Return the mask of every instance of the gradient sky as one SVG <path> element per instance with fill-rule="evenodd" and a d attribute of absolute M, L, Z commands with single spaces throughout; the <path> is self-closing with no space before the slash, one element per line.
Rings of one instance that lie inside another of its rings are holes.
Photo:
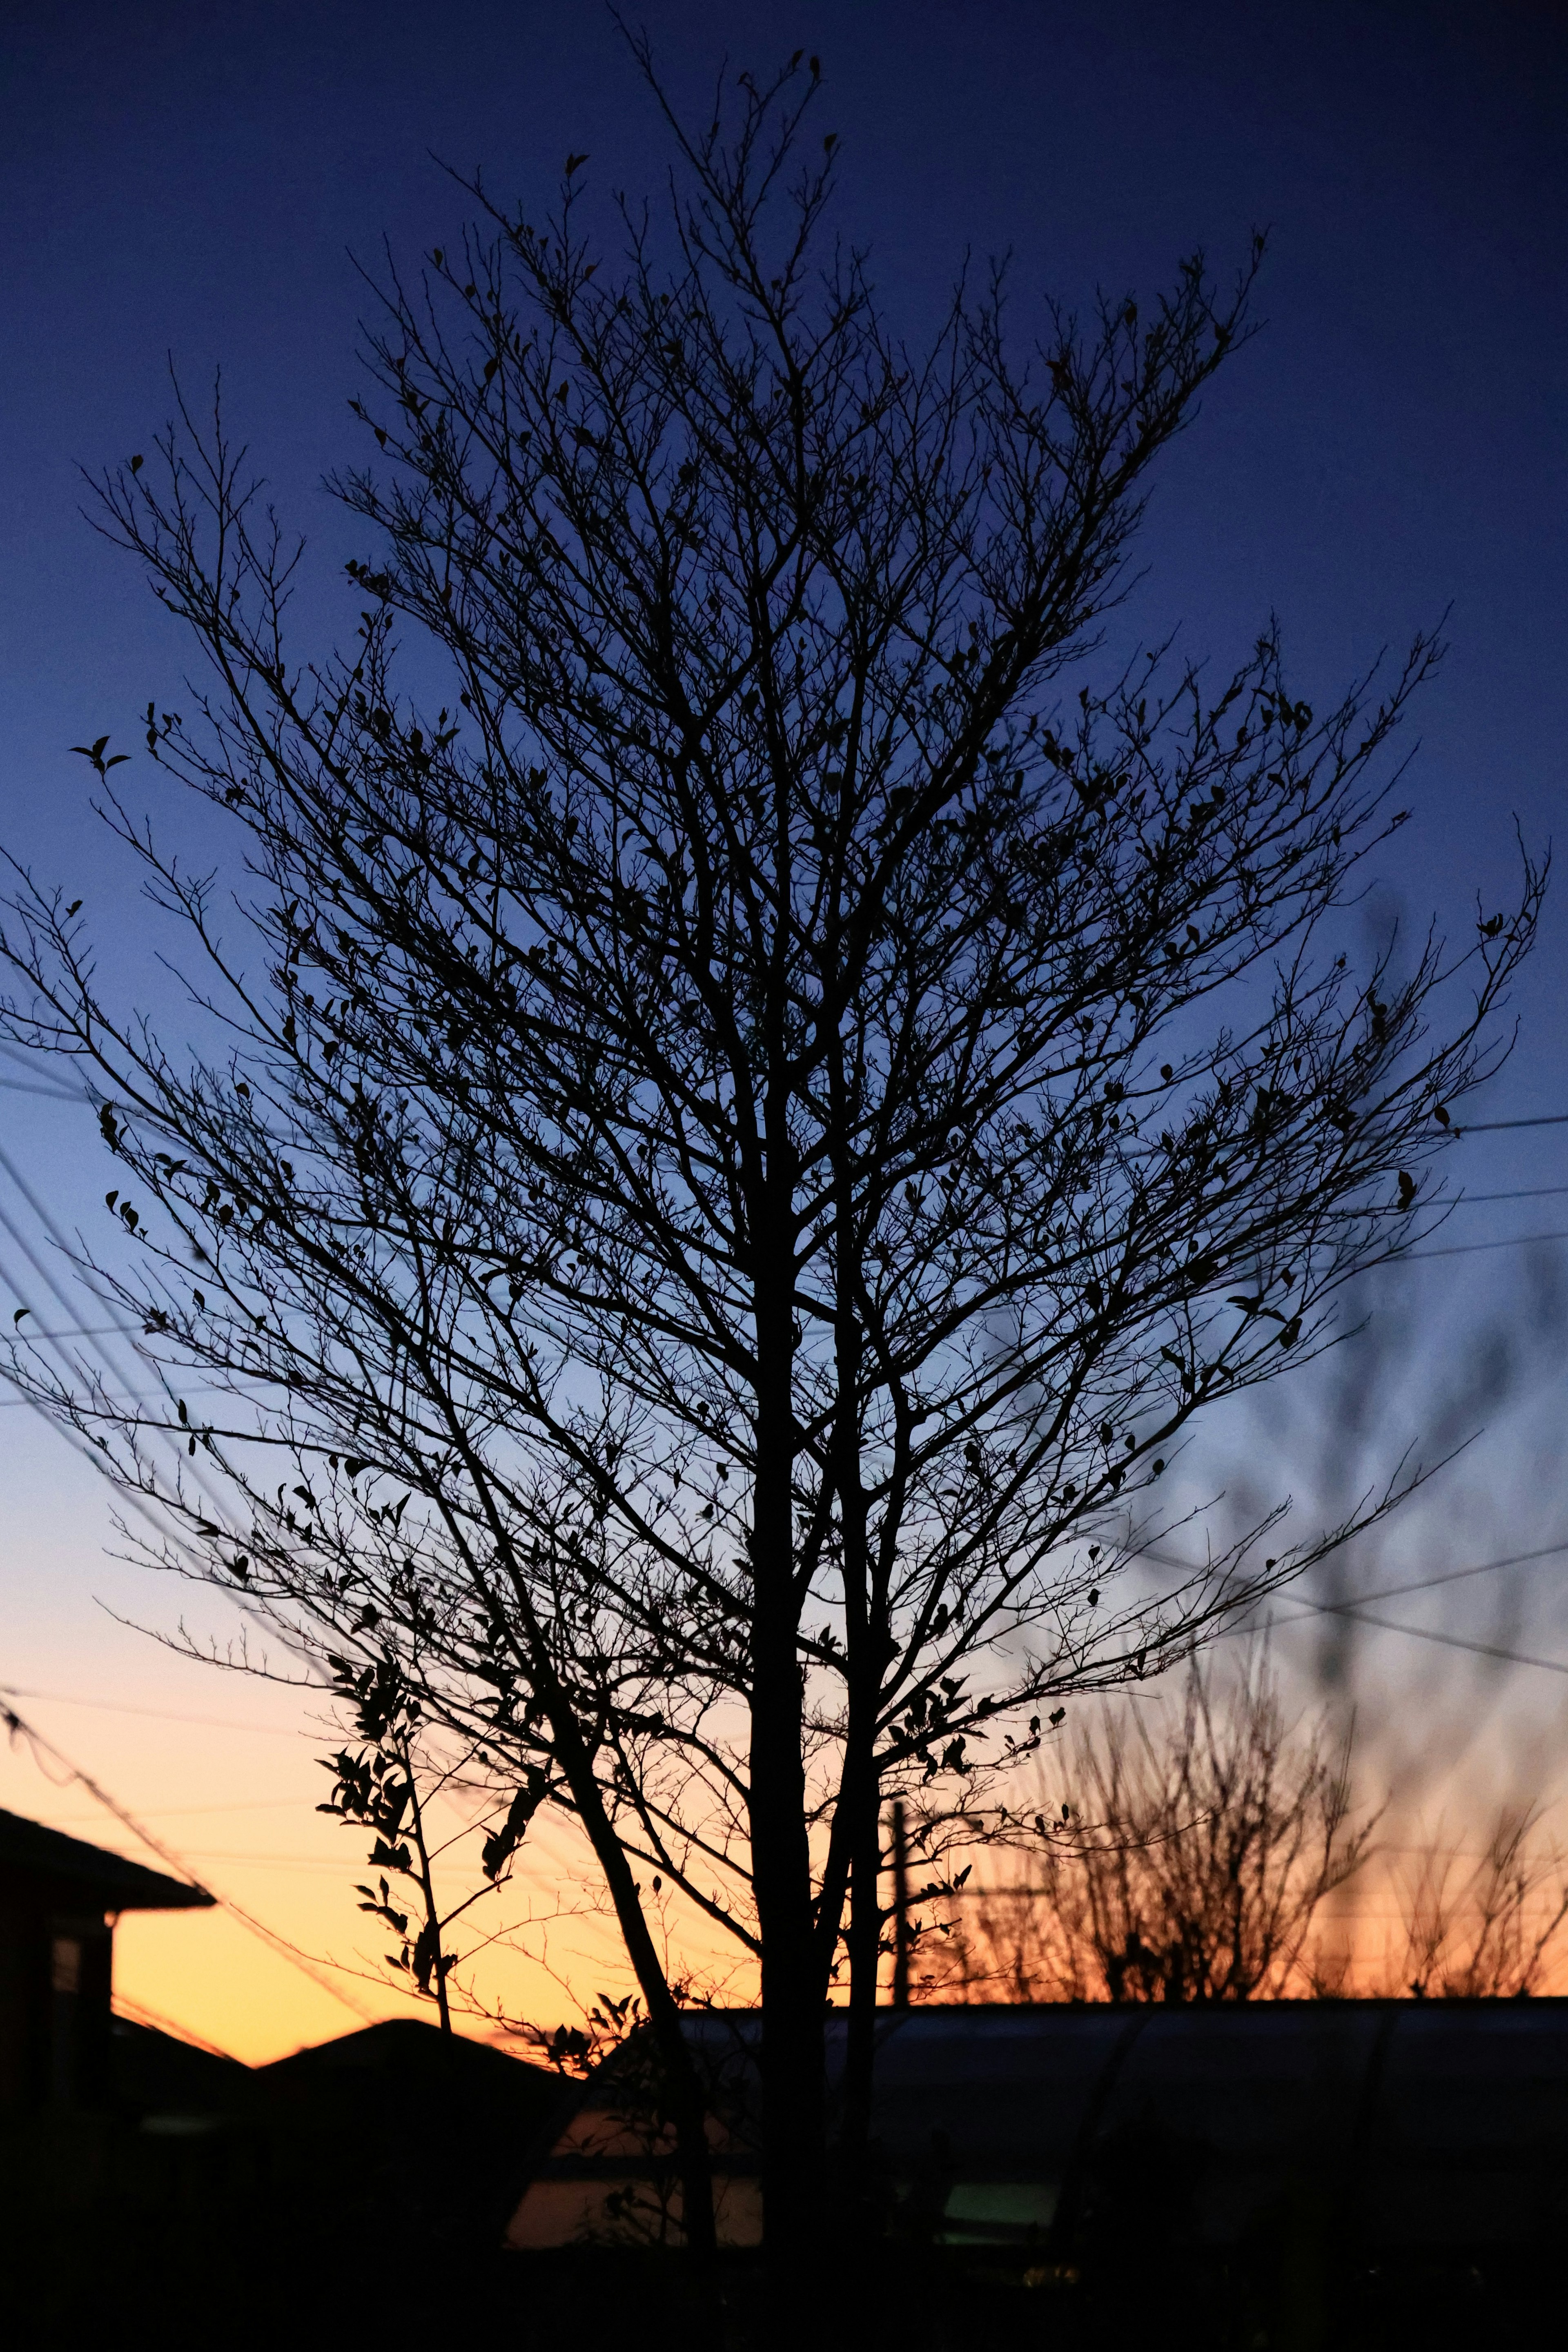
<path fill-rule="evenodd" d="M 1013 249 L 1020 296 L 1152 289 L 1197 245 L 1228 267 L 1258 224 L 1271 230 L 1262 336 L 1233 364 L 1163 470 L 1126 625 L 1228 662 L 1277 610 L 1300 692 L 1320 702 L 1357 667 L 1449 609 L 1450 662 L 1425 708 L 1407 827 L 1381 902 L 1461 927 L 1509 888 L 1513 821 L 1539 848 L 1555 826 L 1568 734 L 1568 19 L 1559 5 L 1219 5 L 1216 0 L 897 0 L 765 7 L 653 0 L 642 10 L 679 97 L 699 105 L 721 57 L 765 67 L 799 44 L 824 58 L 822 124 L 842 139 L 841 215 L 911 332 L 940 301 L 963 253 Z M 148 446 L 168 407 L 167 362 L 202 393 L 221 364 L 229 408 L 283 510 L 317 545 L 305 610 L 326 632 L 353 625 L 334 569 L 357 545 L 318 484 L 350 452 L 360 261 L 451 242 L 464 203 L 433 155 L 542 210 L 568 149 L 588 151 L 594 189 L 650 187 L 664 168 L 660 126 L 596 5 L 84 5 L 7 10 L 0 37 L 0 801 L 7 845 L 87 898 L 112 980 L 152 994 L 153 935 L 87 814 L 86 768 L 66 747 L 105 731 L 133 740 L 136 709 L 176 696 L 184 652 L 134 577 L 80 521 L 77 472 Z M 313 1815 L 318 1747 L 291 1696 L 221 1679 L 157 1650 L 105 1611 L 168 1627 L 182 1599 L 110 1559 L 105 1493 L 30 1413 L 0 1402 L 0 1682 L 59 1695 L 26 1703 L 38 1725 L 256 1912 L 314 1950 L 357 1948 L 342 1832 Z M 1564 1391 L 1554 1245 L 1449 1259 L 1381 1278 L 1386 1363 L 1360 1402 L 1328 1376 L 1272 1420 L 1219 1433 L 1215 1473 L 1322 1506 L 1375 1424 L 1401 1444 L 1443 1420 L 1486 1433 L 1421 1512 L 1350 1564 L 1351 1590 L 1548 1542 L 1568 1526 L 1558 1466 Z M 1381 1635 L 1337 1650 L 1282 1633 L 1291 1671 L 1380 1701 L 1373 1761 L 1429 1805 L 1454 1777 L 1560 1794 L 1568 1679 Z M 222 1917 L 133 1923 L 122 1934 L 121 1984 L 143 2003 L 256 2057 L 352 2024 L 350 2014 Z M 1492 1118 L 1568 1110 L 1563 889 L 1518 1002 L 1522 1045 L 1488 1100 Z M 1568 1659 L 1565 1566 L 1551 1563 L 1404 1606 L 1423 1623 Z M 5 1148 L 60 1215 L 85 1214 L 109 1180 L 89 1119 L 2 1091 Z M 1566 1183 L 1563 1128 L 1461 1145 L 1473 1190 Z M 0 1762 L 0 1803 L 93 1833 L 93 1806 L 18 1752 Z M 1568 1196 L 1461 1210 L 1453 1243 L 1568 1227 Z M 3 1205 L 28 1231 L 30 1213 L 5 1182 Z"/>

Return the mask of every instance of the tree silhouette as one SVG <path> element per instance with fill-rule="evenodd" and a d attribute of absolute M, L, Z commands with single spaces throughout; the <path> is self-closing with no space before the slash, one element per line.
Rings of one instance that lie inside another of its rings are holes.
<path fill-rule="evenodd" d="M 569 156 L 557 212 L 535 226 L 472 188 L 480 226 L 379 294 L 362 401 L 368 461 L 335 485 L 363 533 L 352 649 L 300 662 L 284 637 L 297 562 L 222 428 L 179 417 L 160 455 L 102 479 L 102 517 L 211 664 L 190 719 L 148 708 L 145 747 L 166 776 L 228 815 L 249 860 L 247 963 L 213 882 L 163 849 L 97 751 L 102 809 L 201 959 L 199 1042 L 175 1046 L 103 1001 L 78 911 L 20 874 L 6 912 L 10 1039 L 78 1057 L 118 1167 L 94 1282 L 138 1317 L 168 1405 L 135 1407 L 19 1354 L 17 1374 L 178 1523 L 165 1563 L 216 1580 L 314 1654 L 386 1672 L 492 1779 L 499 1871 L 542 1802 L 570 1815 L 594 1852 L 673 2089 L 691 2242 L 709 2242 L 701 2096 L 647 1907 L 650 1879 L 758 1971 L 768 2239 L 784 2255 L 817 2231 L 826 2174 L 823 2007 L 847 1960 L 853 2024 L 845 2146 L 864 2127 L 881 1926 L 879 1821 L 890 1789 L 973 1814 L 991 1770 L 1033 1751 L 1068 1693 L 1146 1675 L 1304 1559 L 1238 1544 L 1193 1578 L 1128 1573 L 1162 1520 L 1155 1485 L 1190 1417 L 1325 1345 L 1340 1286 L 1406 1239 L 1453 1106 L 1491 1066 L 1490 1022 L 1531 933 L 1542 873 L 1462 950 L 1352 971 L 1334 916 L 1401 821 L 1385 752 L 1435 646 L 1313 712 L 1268 631 L 1226 684 L 1151 654 L 1079 670 L 1119 593 L 1150 467 L 1246 335 L 1258 245 L 1229 293 L 1194 258 L 1152 308 L 1106 302 L 1087 323 L 1048 310 L 1037 349 L 1015 347 L 1002 272 L 967 285 L 919 352 L 885 324 L 861 256 L 828 236 L 835 141 L 806 142 L 819 68 L 798 58 L 763 85 L 741 75 L 698 132 L 668 113 L 679 178 L 666 211 L 622 206 L 623 249 L 605 262 L 583 228 L 583 157 Z M 229 1517 L 156 1466 L 161 1424 L 228 1486 Z M 187 1371 L 233 1400 L 206 1416 L 178 1402 Z M 1460 1002 L 1434 1037 L 1431 1000 L 1457 974 Z"/>
<path fill-rule="evenodd" d="M 1319 1961 L 1312 1933 L 1324 1901 L 1364 1869 L 1380 1813 L 1357 1813 L 1350 1780 L 1351 1739 L 1331 1740 L 1324 1720 L 1289 1721 L 1261 1644 L 1234 1671 L 1217 1679 L 1205 1657 L 1190 1660 L 1179 1704 L 1162 1702 L 1153 1715 L 1116 1706 L 1075 1733 L 1065 1776 L 1071 1798 L 1046 1801 L 1014 1830 L 1011 1847 L 1030 1874 L 1024 1882 L 979 1892 L 936 1948 L 937 1975 L 972 1998 L 1028 2001 L 1102 2000 L 1214 2003 L 1279 1998 L 1314 1990 Z"/>
<path fill-rule="evenodd" d="M 1568 1882 L 1562 1846 L 1540 1838 L 1541 1808 L 1518 1801 L 1499 1806 L 1489 1825 L 1486 1844 L 1479 1853 L 1445 1842 L 1439 1831 L 1405 1855 L 1394 1880 L 1400 1912 L 1399 1950 L 1385 1953 L 1377 1991 L 1415 1997 L 1517 1999 L 1537 1992 L 1568 1917 Z"/>

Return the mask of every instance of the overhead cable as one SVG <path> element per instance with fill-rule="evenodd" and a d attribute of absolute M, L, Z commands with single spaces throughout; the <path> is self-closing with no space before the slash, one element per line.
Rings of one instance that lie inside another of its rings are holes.
<path fill-rule="evenodd" d="M 1568 1113 L 1483 1122 L 1457 1122 L 1452 1131 L 1457 1135 L 1500 1131 L 1568 1123 Z"/>
<path fill-rule="evenodd" d="M 1348 1601 L 1318 1601 L 1297 1596 L 1300 1605 L 1288 1616 L 1269 1615 L 1264 1631 L 1306 1623 L 1315 1616 L 1342 1616 L 1360 1623 L 1521 1664 L 1568 1675 L 1568 1664 L 1516 1653 L 1433 1629 L 1401 1624 L 1365 1614 L 1367 1604 L 1434 1590 L 1468 1578 L 1568 1553 L 1567 1538 L 1548 1545 L 1375 1591 Z M 1202 1572 L 1194 1563 L 1183 1562 L 1152 1550 L 1138 1555 L 1190 1576 Z M 1247 1636 L 1258 1630 L 1253 1625 L 1238 1622 L 1222 1629 L 1211 1638 L 1223 1639 Z"/>
<path fill-rule="evenodd" d="M 69 1242 L 5 1150 L 0 1147 L 0 1169 L 10 1179 L 62 1255 L 70 1260 Z M 68 1315 L 73 1312 L 74 1303 L 4 1208 L 0 1206 L 0 1223 Z M 159 1431 L 166 1444 L 181 1458 L 182 1472 L 192 1479 L 211 1507 L 212 1516 L 221 1524 L 226 1516 L 224 1501 L 193 1456 L 187 1461 L 172 1432 Z M 124 1368 L 102 1344 L 102 1335 L 95 1335 L 89 1350 L 115 1382 L 134 1394 L 134 1385 L 126 1381 Z M 108 1307 L 111 1302 L 100 1298 L 98 1303 Z M 89 1284 L 89 1294 L 98 1297 Z"/>
<path fill-rule="evenodd" d="M 1568 1193 L 1568 1185 L 1549 1185 L 1486 1193 L 1466 1193 L 1456 1198 L 1451 1204 L 1455 1207 L 1459 1207 L 1519 1199 L 1555 1196 Z"/>
<path fill-rule="evenodd" d="M 79 1107 L 87 1097 L 57 1088 L 0 1076 L 0 1089 L 26 1094 L 72 1107 Z"/>
<path fill-rule="evenodd" d="M 77 1696 L 37 1688 L 0 1685 L 0 1696 L 26 1698 L 99 1711 L 113 1712 L 202 1727 L 221 1728 L 237 1732 L 293 1738 L 304 1736 L 296 1727 L 269 1726 L 190 1714 L 92 1697 Z M 319 1685 L 300 1684 L 291 1686 L 317 1689 Z"/>
<path fill-rule="evenodd" d="M 1413 1250 L 1385 1261 L 1387 1265 L 1397 1265 L 1423 1259 L 1432 1259 L 1568 1239 L 1568 1230 L 1559 1229 L 1552 1232 L 1514 1236 L 1467 1244 L 1448 1245 L 1436 1248 Z"/>
<path fill-rule="evenodd" d="M 1568 1662 L 1550 1660 L 1432 1629 L 1405 1625 L 1373 1615 L 1349 1605 L 1324 1613 L 1342 1614 L 1354 1623 L 1424 1640 L 1510 1664 L 1534 1667 L 1568 1675 Z"/>

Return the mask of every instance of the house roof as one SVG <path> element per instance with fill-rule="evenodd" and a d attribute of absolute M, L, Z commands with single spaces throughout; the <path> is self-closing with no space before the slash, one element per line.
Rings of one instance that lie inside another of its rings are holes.
<path fill-rule="evenodd" d="M 255 2105 L 253 2071 L 241 2062 L 138 2020 L 116 2014 L 110 2024 L 111 2076 L 118 2104 L 144 2117 L 220 2120 L 249 2113 Z"/>
<path fill-rule="evenodd" d="M 215 1898 L 199 1885 L 182 1882 L 115 1853 L 0 1809 L 0 1884 L 16 1877 L 65 1881 L 106 1910 L 166 1910 L 213 1906 Z"/>
<path fill-rule="evenodd" d="M 321 2044 L 306 2047 L 257 2070 L 257 2079 L 269 2094 L 289 2100 L 326 2100 L 365 2107 L 388 2097 L 399 2108 L 412 2097 L 491 2113 L 510 2129 L 538 2125 L 560 2104 L 563 2089 L 560 2079 L 490 2044 L 461 2035 L 445 2036 L 432 2022 L 414 2018 L 393 2018 Z"/>
<path fill-rule="evenodd" d="M 443 2247 L 470 2249 L 475 2259 L 489 2259 L 520 2198 L 538 2142 L 554 2137 L 554 2120 L 568 2087 L 559 2078 L 494 2046 L 413 2018 L 395 2018 L 295 2053 L 255 2071 L 258 2104 L 288 2139 L 289 2166 L 321 2167 L 322 2210 L 373 2215 L 376 2243 L 396 2242 L 410 2231 L 437 2230 Z M 436 2151 L 433 2161 L 412 2162 L 408 2150 Z"/>

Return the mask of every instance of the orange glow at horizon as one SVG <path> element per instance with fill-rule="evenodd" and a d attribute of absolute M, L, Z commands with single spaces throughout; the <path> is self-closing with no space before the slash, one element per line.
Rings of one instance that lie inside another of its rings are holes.
<path fill-rule="evenodd" d="M 302 1956 L 301 1966 L 227 1910 L 123 1913 L 115 1928 L 114 1993 L 128 2013 L 208 2044 L 255 2065 L 390 2016 L 435 2017 L 435 2009 L 383 1964 L 392 1937 L 359 1912 L 356 1882 L 370 1879 L 367 1836 L 314 1811 L 328 1783 L 314 1759 L 331 1745 L 322 1728 L 302 1727 L 300 1696 L 254 1685 L 237 1693 L 232 1727 L 167 1718 L 196 1714 L 205 1685 L 188 1675 L 173 1693 L 156 1672 L 145 1686 L 90 1708 L 29 1696 L 15 1702 L 25 1721 L 98 1781 L 209 1890 L 231 1900 Z M 525 1913 L 559 1914 L 531 1931 L 531 1950 L 489 1947 L 475 1979 L 486 2002 L 512 2019 L 551 2024 L 575 2015 L 572 1982 L 614 1983 L 618 1976 L 614 1927 L 583 1906 L 584 1876 L 561 1833 L 532 1843 L 484 1929 L 453 1937 L 459 1955 Z M 18 1738 L 0 1751 L 0 1807 L 162 1870 L 170 1866 L 46 1756 Z M 458 2001 L 453 2005 L 456 2029 L 483 2039 L 495 2035 L 496 2026 Z M 451 1900 L 470 1889 L 450 1875 Z M 478 1929 L 479 1906 L 463 1928 Z"/>
<path fill-rule="evenodd" d="M 314 1690 L 202 1670 L 116 1619 L 170 1628 L 183 1601 L 221 1652 L 235 1622 L 216 1596 L 183 1594 L 103 1553 L 108 1499 L 102 1484 L 26 1416 L 14 1414 L 4 1433 L 20 1439 L 6 1459 L 8 1517 L 0 1528 L 0 1575 L 7 1598 L 0 1685 L 16 1688 L 18 1712 L 181 1857 L 195 1878 L 244 1907 L 310 1958 L 314 1977 L 225 1913 L 126 1914 L 116 1933 L 116 1990 L 128 2008 L 257 2064 L 354 2030 L 369 2019 L 435 2013 L 395 1980 L 383 1963 L 389 1938 L 357 1909 L 356 1882 L 369 1879 L 367 1837 L 315 1811 L 329 1785 L 319 1760 L 342 1742 Z M 476 1906 L 454 1939 L 461 1955 L 532 1910 L 527 1939 L 489 1945 L 468 1976 L 491 2011 L 548 2027 L 578 2016 L 578 2002 L 632 1989 L 616 1928 L 597 1901 L 597 1873 L 565 1822 L 544 1815 L 531 1828 L 510 1889 Z M 52 1762 L 16 1738 L 0 1751 L 0 1807 L 166 1868 Z M 1483 1790 L 1465 1717 L 1465 1691 L 1415 1686 L 1427 1751 L 1445 1761 L 1418 1792 L 1426 1820 L 1437 1821 L 1447 1800 L 1451 1828 L 1479 1818 L 1498 1791 Z M 1370 1874 L 1350 1906 L 1358 1956 L 1375 1967 L 1387 1929 L 1387 1888 Z M 1527 1696 L 1542 1710 L 1520 1754 L 1535 1764 L 1543 1801 L 1556 1797 L 1542 1768 L 1561 1748 L 1552 1716 L 1559 1687 L 1543 1676 Z M 752 1982 L 723 1952 L 693 1938 L 691 1954 L 721 1999 L 746 2002 Z M 472 1842 L 446 1865 L 452 1900 L 474 1885 Z M 1568 1990 L 1568 1937 L 1563 1937 L 1548 1984 Z M 487 2037 L 495 2025 L 459 2008 L 458 2031 Z M 444 1834 L 462 1833 L 465 1816 L 445 1805 Z"/>

